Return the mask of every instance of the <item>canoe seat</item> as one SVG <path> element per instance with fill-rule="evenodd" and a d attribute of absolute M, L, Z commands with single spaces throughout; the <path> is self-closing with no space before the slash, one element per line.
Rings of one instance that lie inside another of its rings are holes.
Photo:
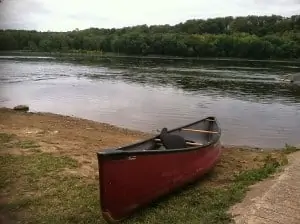
<path fill-rule="evenodd" d="M 185 139 L 181 136 L 172 134 L 170 134 L 167 132 L 167 128 L 163 128 L 160 134 L 160 138 L 163 145 L 166 149 L 175 149 L 186 148 L 187 146 Z"/>

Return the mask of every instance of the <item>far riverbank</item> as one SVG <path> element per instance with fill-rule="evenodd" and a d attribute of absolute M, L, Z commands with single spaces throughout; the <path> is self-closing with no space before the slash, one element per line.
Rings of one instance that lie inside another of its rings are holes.
<path fill-rule="evenodd" d="M 58 59 L 65 60 L 69 59 L 70 60 L 76 60 L 81 61 L 79 60 L 92 61 L 100 61 L 112 59 L 143 59 L 162 60 L 178 62 L 186 60 L 196 62 L 214 61 L 218 62 L 231 62 L 231 61 L 243 63 L 243 62 L 248 63 L 270 63 L 291 64 L 300 64 L 300 59 L 288 59 L 284 60 L 284 59 L 279 60 L 271 59 L 265 59 L 257 60 L 259 59 L 236 58 L 232 58 L 224 57 L 226 58 L 218 57 L 185 57 L 175 56 L 153 55 L 142 56 L 140 55 L 132 55 L 120 54 L 109 52 L 88 51 L 54 52 L 49 52 L 27 51 L 0 51 L 0 56 L 18 56 L 26 58 L 26 56 L 33 57 L 52 57 Z"/>

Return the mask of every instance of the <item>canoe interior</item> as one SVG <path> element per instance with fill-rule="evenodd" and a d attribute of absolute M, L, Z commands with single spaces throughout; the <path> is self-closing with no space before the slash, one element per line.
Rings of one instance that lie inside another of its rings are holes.
<path fill-rule="evenodd" d="M 201 145 L 205 146 L 210 144 L 210 143 L 218 141 L 220 134 L 220 129 L 218 125 L 217 121 L 215 117 L 208 117 L 201 120 L 181 127 L 173 129 L 168 131 L 168 133 L 178 135 L 183 137 L 187 141 L 185 142 L 190 142 L 199 144 L 199 146 L 195 145 L 191 145 L 186 148 L 197 147 L 201 147 Z M 162 150 L 166 150 L 164 146 L 159 142 L 154 139 L 159 139 L 159 135 L 147 140 L 126 146 L 115 149 L 121 151 L 143 151 Z M 207 133 L 199 132 L 196 130 L 215 132 L 213 133 Z M 184 129 L 193 129 L 191 130 L 182 130 Z"/>

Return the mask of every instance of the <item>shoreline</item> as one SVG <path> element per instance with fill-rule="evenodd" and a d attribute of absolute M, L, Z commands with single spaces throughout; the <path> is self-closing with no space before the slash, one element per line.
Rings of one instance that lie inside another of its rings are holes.
<path fill-rule="evenodd" d="M 109 52 L 105 53 L 100 53 L 96 54 L 87 52 L 82 53 L 66 52 L 52 52 L 18 51 L 0 51 L 0 56 L 23 57 L 41 57 L 40 60 L 47 60 L 54 59 L 58 60 L 65 59 L 70 60 L 83 59 L 93 59 L 90 61 L 101 59 L 105 60 L 114 59 L 134 59 L 165 60 L 175 60 L 182 61 L 186 60 L 187 61 L 191 60 L 197 62 L 205 61 L 228 62 L 248 62 L 269 63 L 273 63 L 296 64 L 300 64 L 300 59 L 259 59 L 245 58 L 213 57 L 187 57 L 175 56 L 153 55 L 149 55 L 145 56 L 139 55 L 133 55 L 119 54 Z M 41 58 L 43 57 L 50 57 L 48 58 Z M 21 58 L 26 59 L 27 58 Z"/>
<path fill-rule="evenodd" d="M 61 119 L 68 119 L 94 125 L 101 126 L 103 127 L 119 133 L 125 133 L 132 136 L 141 138 L 141 140 L 153 137 L 156 134 L 149 132 L 145 132 L 128 128 L 122 127 L 112 124 L 99 121 L 97 121 L 85 118 L 73 116 L 74 115 L 66 115 L 57 113 L 49 112 L 30 111 L 26 112 L 22 112 L 16 111 L 11 108 L 5 107 L 0 107 L 0 114 L 1 112 L 16 113 L 25 113 L 29 115 L 49 116 L 54 118 Z M 243 149 L 254 151 L 273 151 L 281 150 L 284 148 L 260 147 L 248 145 L 244 145 L 224 144 L 222 142 L 222 136 L 221 138 L 221 143 L 223 148 L 232 149 L 242 148 Z"/>
<path fill-rule="evenodd" d="M 105 223 L 101 216 L 99 201 L 99 171 L 96 153 L 101 150 L 123 146 L 153 136 L 147 133 L 127 129 L 108 124 L 75 117 L 43 112 L 22 112 L 7 108 L 0 108 L 0 163 L 4 165 L 0 167 L 0 221 L 12 222 L 22 220 L 26 223 L 56 223 L 61 224 L 70 222 L 83 223 Z M 223 145 L 221 159 L 211 172 L 192 185 L 184 187 L 180 192 L 175 192 L 138 212 L 124 222 L 129 224 L 164 223 L 168 224 L 188 222 L 193 223 L 228 223 L 234 218 L 230 214 L 230 207 L 241 201 L 245 196 L 250 186 L 272 176 L 288 163 L 286 156 L 297 149 L 267 151 L 249 147 L 245 148 L 235 146 L 227 147 Z"/>
<path fill-rule="evenodd" d="M 11 108 L 5 107 L 0 107 L 0 115 L 7 116 L 15 116 L 14 119 L 21 119 L 14 126 L 22 125 L 31 127 L 35 126 L 42 129 L 44 128 L 49 129 L 50 126 L 53 129 L 57 129 L 56 131 L 63 133 L 66 132 L 72 132 L 72 127 L 76 132 L 80 128 L 84 134 L 90 134 L 94 131 L 93 140 L 97 141 L 97 139 L 94 139 L 97 135 L 97 130 L 99 134 L 115 135 L 116 143 L 121 142 L 117 140 L 117 137 L 126 138 L 124 139 L 130 141 L 148 138 L 154 135 L 153 134 L 116 126 L 108 123 L 100 122 L 74 116 L 70 115 L 64 115 L 55 113 L 47 112 L 39 112 L 37 111 L 33 112 L 29 111 L 27 112 L 17 111 Z M 111 138 L 114 136 L 106 136 Z M 119 146 L 117 143 L 115 147 Z M 81 133 L 75 133 L 78 134 L 83 134 Z M 1 129 L 1 122 L 0 124 Z M 78 127 L 75 126 L 78 125 Z"/>

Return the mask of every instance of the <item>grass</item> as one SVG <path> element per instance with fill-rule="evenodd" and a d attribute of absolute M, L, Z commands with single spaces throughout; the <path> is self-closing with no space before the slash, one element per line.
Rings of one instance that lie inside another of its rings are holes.
<path fill-rule="evenodd" d="M 81 177 L 77 175 L 70 175 L 66 170 L 79 168 L 76 160 L 66 156 L 58 156 L 48 153 L 33 151 L 33 153 L 23 155 L 4 153 L 0 154 L 0 200 L 0 214 L 4 215 L 8 220 L 18 221 L 22 220 L 23 224 L 30 223 L 98 223 L 101 218 L 99 211 L 98 184 L 94 183 L 87 183 L 87 179 Z M 13 148 L 19 147 L 20 149 L 36 148 L 38 144 L 30 140 L 19 140 L 15 135 L 0 133 L 0 148 L 4 148 L 8 145 Z"/>
<path fill-rule="evenodd" d="M 284 150 L 283 151 L 288 154 L 291 153 L 298 151 L 300 151 L 300 147 L 293 146 L 288 144 L 286 144 Z"/>
<path fill-rule="evenodd" d="M 0 132 L 0 149 L 16 148 L 29 149 L 35 149 L 40 147 L 40 145 L 34 141 L 28 139 L 22 140 L 18 139 L 16 135 L 12 134 L 4 133 Z"/>
<path fill-rule="evenodd" d="M 34 151 L 34 153 L 22 155 L 5 153 L 0 154 L 0 191 L 5 203 L 0 204 L 0 213 L 11 220 L 20 221 L 25 224 L 30 223 L 56 224 L 65 223 L 105 223 L 101 216 L 99 200 L 98 180 L 80 176 L 75 173 L 65 172 L 67 170 L 75 170 L 80 168 L 76 160 L 66 156 L 60 156 L 48 153 Z M 132 217 L 123 223 L 134 223 L 138 224 L 157 223 L 221 224 L 230 223 L 232 217 L 227 212 L 230 207 L 244 198 L 249 186 L 268 177 L 273 174 L 281 167 L 287 163 L 286 154 L 295 151 L 290 149 L 283 152 L 278 152 L 275 157 L 272 153 L 263 154 L 259 167 L 245 170 L 241 170 L 234 175 L 229 175 L 223 184 L 211 184 L 217 177 L 217 170 L 210 173 L 204 181 L 188 186 L 184 189 L 165 198 L 138 212 Z M 39 144 L 28 140 L 19 140 L 15 135 L 0 133 L 0 149 L 8 145 L 23 149 L 34 148 Z"/>
<path fill-rule="evenodd" d="M 11 142 L 14 136 L 13 134 L 4 133 L 0 133 L 0 143 L 3 144 L 10 142 Z"/>
<path fill-rule="evenodd" d="M 31 140 L 25 140 L 23 141 L 18 142 L 18 146 L 23 149 L 27 149 L 38 148 L 41 146 L 35 142 Z"/>
<path fill-rule="evenodd" d="M 34 155 L 18 156 L 20 155 L 10 155 L 0 156 L 0 163 L 2 164 L 0 178 L 0 187 L 2 192 L 7 195 L 8 203 L 0 206 L 1 213 L 5 214 L 9 214 L 9 218 L 15 220 L 23 220 L 22 223 L 95 223 L 99 218 L 97 194 L 98 190 L 96 185 L 87 184 L 78 176 L 61 175 L 65 168 L 71 169 L 77 167 L 77 162 L 67 157 L 58 157 L 45 153 L 38 153 Z"/>

